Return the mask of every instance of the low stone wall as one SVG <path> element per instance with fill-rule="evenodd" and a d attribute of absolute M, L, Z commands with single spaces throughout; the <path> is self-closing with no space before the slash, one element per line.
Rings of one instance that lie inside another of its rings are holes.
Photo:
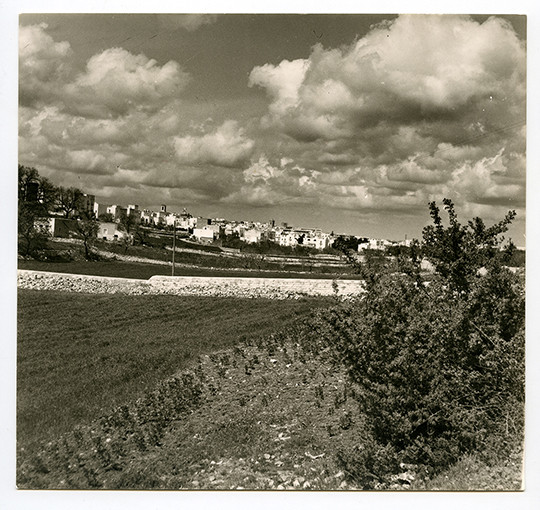
<path fill-rule="evenodd" d="M 336 291 L 342 297 L 357 295 L 362 291 L 361 282 L 350 280 L 306 279 L 267 278 L 229 277 L 185 277 L 153 276 L 148 280 L 155 288 L 170 289 L 176 289 L 182 293 L 198 290 L 211 293 L 216 291 L 229 293 L 233 295 L 258 294 L 262 296 L 283 297 L 290 297 L 294 295 L 327 296 L 334 295 Z"/>
<path fill-rule="evenodd" d="M 350 297 L 358 294 L 362 291 L 361 282 L 348 280 L 303 279 L 251 278 L 160 276 L 154 276 L 147 280 L 142 280 L 70 274 L 22 270 L 18 270 L 18 288 L 45 290 L 58 290 L 72 292 L 123 294 L 141 295 L 145 294 L 154 295 L 158 294 L 191 295 L 225 297 L 229 296 L 254 298 L 259 297 L 275 299 L 297 299 L 303 296 L 333 296 L 336 290 L 339 297 Z"/>
<path fill-rule="evenodd" d="M 152 287 L 147 280 L 106 277 L 85 275 L 70 274 L 27 270 L 18 270 L 18 287 L 23 288 L 41 290 L 58 290 L 70 292 L 101 293 L 105 293 L 114 294 L 118 293 L 127 294 L 148 294 L 152 293 Z"/>

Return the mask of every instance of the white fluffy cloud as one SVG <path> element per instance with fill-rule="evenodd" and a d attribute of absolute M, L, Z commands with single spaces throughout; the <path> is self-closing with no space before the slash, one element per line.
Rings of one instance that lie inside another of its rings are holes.
<path fill-rule="evenodd" d="M 292 62 L 285 60 L 276 66 L 268 64 L 254 68 L 249 77 L 249 86 L 257 85 L 266 88 L 273 100 L 269 108 L 272 115 L 277 116 L 284 115 L 290 109 L 298 106 L 299 98 L 299 90 L 304 80 L 309 64 L 308 60 L 299 59 Z"/>
<path fill-rule="evenodd" d="M 112 116 L 124 115 L 134 110 L 156 111 L 177 98 L 190 80 L 189 74 L 183 71 L 177 62 L 170 61 L 161 66 L 153 59 L 149 59 L 144 54 L 135 55 L 121 48 L 111 48 L 93 56 L 88 60 L 85 71 L 77 73 L 71 60 L 72 51 L 68 42 L 55 42 L 47 32 L 47 24 L 21 27 L 19 39 L 20 49 L 20 82 L 21 104 L 30 106 L 54 103 L 60 108 L 88 118 L 108 118 Z"/>
<path fill-rule="evenodd" d="M 244 172 L 244 180 L 247 182 L 254 182 L 259 181 L 262 183 L 266 183 L 269 179 L 273 179 L 281 177 L 285 170 L 281 167 L 271 165 L 266 157 L 262 155 L 257 162 L 252 163 Z M 281 162 L 281 166 L 286 165 L 287 161 L 285 160 Z"/>
<path fill-rule="evenodd" d="M 255 143 L 245 135 L 244 129 L 240 127 L 236 121 L 227 120 L 213 132 L 205 134 L 201 136 L 193 136 L 175 137 L 174 142 L 177 158 L 182 164 L 197 165 L 211 165 L 227 167 L 235 167 L 241 165 L 248 159 Z"/>
<path fill-rule="evenodd" d="M 134 55 L 122 48 L 112 48 L 90 58 L 87 64 L 85 72 L 79 75 L 76 80 L 68 85 L 67 90 L 68 94 L 73 96 L 74 101 L 83 102 L 101 109 L 103 116 L 111 112 L 118 114 L 124 114 L 131 110 L 147 108 L 157 110 L 178 96 L 189 80 L 189 75 L 181 70 L 179 64 L 173 61 L 168 62 L 162 66 L 157 65 L 157 61 L 147 58 L 144 54 Z"/>
<path fill-rule="evenodd" d="M 321 192 L 316 181 L 319 172 L 306 169 L 294 164 L 290 159 L 282 158 L 272 163 L 262 154 L 257 161 L 252 161 L 250 165 L 243 173 L 243 180 L 239 189 L 235 190 L 221 200 L 225 203 L 237 203 L 248 204 L 257 207 L 278 204 L 292 200 L 309 204 L 319 200 L 318 196 Z"/>
<path fill-rule="evenodd" d="M 465 16 L 409 15 L 376 26 L 367 35 L 348 46 L 336 49 L 315 45 L 309 58 L 275 65 L 267 64 L 253 68 L 249 82 L 266 90 L 271 100 L 262 127 L 289 137 L 283 139 L 298 164 L 315 169 L 314 184 L 335 207 L 376 209 L 401 207 L 412 203 L 425 206 L 425 201 L 450 196 L 458 203 L 496 201 L 519 207 L 524 204 L 525 162 L 519 155 L 524 153 L 524 116 L 526 55 L 524 46 L 508 23 L 500 18 L 491 18 L 481 24 Z"/>
<path fill-rule="evenodd" d="M 20 28 L 19 39 L 19 68 L 20 100 L 22 104 L 28 104 L 43 96 L 48 101 L 55 90 L 71 77 L 72 72 L 69 59 L 73 55 L 70 45 L 67 41 L 55 42 L 51 36 L 46 33 L 48 26 L 45 22 L 38 25 L 29 26 Z"/>
<path fill-rule="evenodd" d="M 166 14 L 157 16 L 162 26 L 167 29 L 171 29 L 175 30 L 180 28 L 192 32 L 198 29 L 202 26 L 212 24 L 216 22 L 218 18 L 218 14 Z"/>
<path fill-rule="evenodd" d="M 257 67 L 251 72 L 250 83 L 265 88 L 273 99 L 269 107 L 270 119 L 284 131 L 299 139 L 314 138 L 333 139 L 348 135 L 353 136 L 359 129 L 383 122 L 411 122 L 427 115 L 439 115 L 467 107 L 472 99 L 493 98 L 506 110 L 513 105 L 501 102 L 511 97 L 523 102 L 525 91 L 525 53 L 523 45 L 506 21 L 493 17 L 481 25 L 467 17 L 411 15 L 397 18 L 374 29 L 370 33 L 347 48 L 337 49 L 325 49 L 320 45 L 315 46 L 309 59 Z"/>
<path fill-rule="evenodd" d="M 257 65 L 251 70 L 245 86 L 262 89 L 262 93 L 250 92 L 257 106 L 246 110 L 241 99 L 225 108 L 219 100 L 191 102 L 182 97 L 192 78 L 174 59 L 164 63 L 142 54 L 115 47 L 96 53 L 84 62 L 76 61 L 69 42 L 54 40 L 46 24 L 20 27 L 20 104 L 19 145 L 21 163 L 34 166 L 58 183 L 81 186 L 88 192 L 114 196 L 115 190 L 145 204 L 144 191 L 159 200 L 159 196 L 239 207 L 273 206 L 279 209 L 290 204 L 351 213 L 423 211 L 428 201 L 448 197 L 467 211 L 498 219 L 501 207 L 523 209 L 525 194 L 525 47 L 505 20 L 494 17 L 481 24 L 467 17 L 410 15 L 374 27 L 367 35 L 337 49 L 315 45 L 304 58 Z M 160 17 L 160 23 L 185 38 L 190 31 L 217 21 L 217 17 L 191 16 Z"/>

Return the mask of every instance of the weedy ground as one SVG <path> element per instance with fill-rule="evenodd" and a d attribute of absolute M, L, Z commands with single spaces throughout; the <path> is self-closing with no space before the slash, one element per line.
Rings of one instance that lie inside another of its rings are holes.
<path fill-rule="evenodd" d="M 292 300 L 166 296 L 140 296 L 74 293 L 55 291 L 18 289 L 17 370 L 17 437 L 19 446 L 29 448 L 42 441 L 49 441 L 79 425 L 110 412 L 117 406 L 137 399 L 164 379 L 189 366 L 202 354 L 232 347 L 244 337 L 256 338 L 271 334 L 278 324 L 283 328 L 299 317 L 306 316 L 313 307 L 323 306 L 329 299 L 315 298 Z"/>
<path fill-rule="evenodd" d="M 173 409 L 170 403 L 171 382 L 167 383 L 141 400 L 118 409 L 110 415 L 48 443 L 41 451 L 20 462 L 18 481 L 20 488 L 195 489 L 325 489 L 352 488 L 346 480 L 346 475 L 336 464 L 333 453 L 345 442 L 359 442 L 363 428 L 362 418 L 351 396 L 352 390 L 341 373 L 333 367 L 305 354 L 290 343 L 262 345 L 244 345 L 200 357 L 186 379 L 185 372 L 172 379 L 183 389 L 172 398 L 186 401 L 186 407 Z"/>
<path fill-rule="evenodd" d="M 182 371 L 136 401 L 119 407 L 110 414 L 61 436 L 30 455 L 19 451 L 18 484 L 20 488 L 71 488 L 201 490 L 347 490 L 361 489 L 347 471 L 340 466 L 338 452 L 362 447 L 366 430 L 364 418 L 354 399 L 356 388 L 348 383 L 342 370 L 323 356 L 306 353 L 294 340 L 294 336 L 272 335 L 265 338 L 244 342 L 229 349 L 201 355 L 188 371 Z M 520 459 L 518 455 L 503 466 L 489 467 L 473 456 L 465 458 L 457 465 L 431 481 L 410 467 L 391 479 L 380 481 L 379 490 L 517 490 L 521 486 Z"/>

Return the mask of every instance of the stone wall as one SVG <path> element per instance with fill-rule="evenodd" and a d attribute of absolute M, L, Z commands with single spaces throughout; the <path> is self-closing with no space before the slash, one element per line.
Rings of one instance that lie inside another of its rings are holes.
<path fill-rule="evenodd" d="M 185 277 L 153 276 L 148 281 L 156 288 L 186 290 L 205 289 L 210 290 L 211 288 L 223 290 L 227 289 L 232 294 L 242 294 L 246 292 L 265 294 L 295 294 L 317 296 L 330 296 L 334 294 L 334 289 L 337 285 L 337 291 L 339 296 L 357 295 L 361 290 L 361 281 L 347 280 L 280 278 L 214 277 Z"/>
<path fill-rule="evenodd" d="M 259 278 L 159 276 L 154 276 L 147 280 L 142 280 L 70 274 L 23 270 L 18 270 L 18 287 L 42 290 L 57 290 L 73 292 L 100 293 L 144 294 L 201 295 L 211 296 L 260 297 L 276 299 L 297 299 L 303 296 L 330 296 L 335 294 L 335 289 L 339 297 L 349 297 L 361 293 L 361 282 L 348 280 Z"/>

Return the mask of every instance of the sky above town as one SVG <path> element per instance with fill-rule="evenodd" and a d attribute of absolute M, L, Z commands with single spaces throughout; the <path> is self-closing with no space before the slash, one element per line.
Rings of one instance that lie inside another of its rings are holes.
<path fill-rule="evenodd" d="M 34 167 L 57 185 L 76 186 L 102 203 L 134 204 L 155 210 L 162 204 L 179 213 L 185 207 L 192 215 L 242 220 L 287 222 L 293 226 L 397 240 L 421 236 L 422 228 L 430 222 L 427 203 L 451 197 L 463 222 L 478 215 L 490 224 L 503 218 L 511 208 L 518 213 L 509 235 L 518 246 L 525 246 L 526 124 L 526 24 L 524 16 L 390 15 L 316 15 L 24 14 L 19 19 L 19 163 Z"/>

